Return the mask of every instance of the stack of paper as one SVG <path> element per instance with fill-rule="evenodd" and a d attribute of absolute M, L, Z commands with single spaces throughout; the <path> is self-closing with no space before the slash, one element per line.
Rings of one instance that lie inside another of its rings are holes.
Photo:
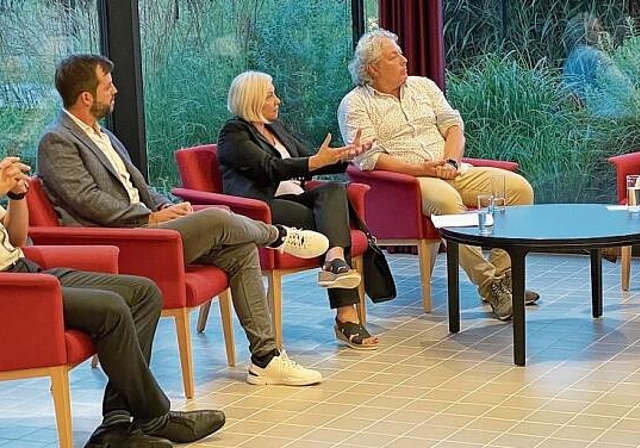
<path fill-rule="evenodd" d="M 470 212 L 472 213 L 457 214 L 431 215 L 430 218 L 436 228 L 449 227 L 471 227 L 479 225 L 477 212 Z M 491 214 L 488 214 L 486 218 L 486 225 L 489 226 L 493 225 L 493 218 Z"/>

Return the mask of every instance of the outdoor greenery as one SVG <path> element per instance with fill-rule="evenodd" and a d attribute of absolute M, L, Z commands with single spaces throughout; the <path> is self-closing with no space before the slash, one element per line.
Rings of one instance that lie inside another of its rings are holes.
<path fill-rule="evenodd" d="M 141 5 L 142 39 L 143 44 L 146 116 L 150 163 L 150 178 L 164 189 L 177 183 L 173 152 L 180 147 L 201 143 L 215 142 L 218 130 L 230 115 L 226 108 L 227 92 L 233 78 L 244 70 L 258 70 L 273 75 L 277 95 L 282 99 L 281 118 L 312 147 L 318 147 L 329 131 L 337 143 L 339 136 L 336 120 L 337 105 L 350 86 L 347 65 L 351 52 L 351 22 L 350 1 L 250 0 L 246 1 L 192 2 L 187 4 L 199 6 L 190 9 L 182 8 L 178 17 L 172 8 L 173 0 L 142 0 Z"/>
<path fill-rule="evenodd" d="M 445 1 L 445 35 L 448 67 L 447 86 L 448 99 L 462 114 L 466 124 L 467 155 L 517 161 L 523 174 L 530 180 L 536 193 L 536 202 L 615 202 L 614 170 L 606 161 L 607 157 L 640 149 L 640 99 L 636 92 L 622 94 L 620 87 L 602 72 L 586 103 L 581 105 L 561 83 L 561 66 L 568 54 L 563 45 L 567 22 L 579 12 L 589 12 L 600 18 L 604 27 L 611 34 L 603 35 L 602 47 L 637 91 L 640 81 L 640 45 L 634 23 L 626 14 L 629 9 L 629 1 L 530 1 L 513 3 L 507 0 L 459 1 Z M 615 115 L 602 112 L 614 109 L 622 112 Z"/>
<path fill-rule="evenodd" d="M 53 78 L 56 62 L 67 55 L 76 52 L 97 52 L 99 38 L 96 1 L 87 1 L 80 2 L 72 12 L 62 3 L 50 1 L 26 1 L 0 2 L 0 156 L 7 154 L 16 154 L 35 167 L 35 155 L 38 142 L 43 130 L 59 111 L 60 102 L 53 88 Z"/>
<path fill-rule="evenodd" d="M 523 174 L 534 184 L 537 202 L 613 202 L 615 194 L 612 169 L 605 158 L 640 148 L 639 103 L 637 95 L 621 94 L 614 83 L 602 76 L 585 105 L 562 86 L 560 69 L 568 53 L 563 44 L 567 22 L 579 12 L 589 11 L 600 18 L 607 34 L 600 45 L 636 90 L 640 82 L 640 40 L 634 19 L 629 17 L 635 0 L 444 0 L 448 100 L 461 111 L 466 123 L 468 155 L 518 161 Z M 260 70 L 271 74 L 282 102 L 282 119 L 309 145 L 315 148 L 329 131 L 339 144 L 336 116 L 337 103 L 352 86 L 346 67 L 352 51 L 351 1 L 339 0 L 139 0 L 147 131 L 151 183 L 166 191 L 179 183 L 173 153 L 177 148 L 215 141 L 219 129 L 228 116 L 226 98 L 231 79 L 244 70 Z M 96 0 L 26 0 L 0 2 L 0 154 L 19 154 L 32 164 L 41 131 L 56 115 L 61 105 L 52 87 L 55 63 L 68 54 L 83 51 L 100 51 Z M 366 0 L 367 27 L 375 24 L 376 0 Z M 616 101 L 616 114 L 604 113 L 610 101 Z"/>

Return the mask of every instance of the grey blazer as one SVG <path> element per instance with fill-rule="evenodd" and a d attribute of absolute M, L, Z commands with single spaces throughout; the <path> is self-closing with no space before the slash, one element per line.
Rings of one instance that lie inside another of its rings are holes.
<path fill-rule="evenodd" d="M 146 207 L 140 204 L 131 204 L 130 198 L 115 169 L 103 153 L 86 134 L 65 112 L 61 112 L 58 118 L 46 130 L 39 144 L 37 159 L 37 173 L 42 179 L 45 191 L 52 203 L 62 225 L 82 226 L 135 227 L 146 225 L 151 212 L 159 209 L 162 205 L 170 203 L 169 199 L 156 192 L 148 186 L 142 174 L 132 163 L 124 145 L 108 130 L 102 129 L 108 136 L 114 148 L 122 158 L 131 178 L 132 183 L 139 190 L 140 198 Z"/>

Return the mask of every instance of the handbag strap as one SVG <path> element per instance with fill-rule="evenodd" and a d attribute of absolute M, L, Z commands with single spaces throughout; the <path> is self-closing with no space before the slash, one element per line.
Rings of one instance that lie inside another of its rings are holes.
<path fill-rule="evenodd" d="M 355 208 L 349 200 L 349 213 L 351 221 L 357 229 L 363 232 L 366 236 L 369 241 L 376 242 L 376 238 L 370 231 L 367 226 L 358 214 Z"/>

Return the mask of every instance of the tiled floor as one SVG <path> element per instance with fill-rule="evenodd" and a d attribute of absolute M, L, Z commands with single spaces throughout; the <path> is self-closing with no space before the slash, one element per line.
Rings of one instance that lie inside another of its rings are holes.
<path fill-rule="evenodd" d="M 193 409 L 206 407 L 223 408 L 229 420 L 223 430 L 192 447 L 289 447 L 304 448 L 339 447 L 427 447 L 450 448 L 495 447 L 617 448 L 640 447 L 640 266 L 632 266 L 632 292 L 620 293 L 620 267 L 604 262 L 604 318 L 591 318 L 588 257 L 531 255 L 528 259 L 528 286 L 543 294 L 539 306 L 527 307 L 528 365 L 522 368 L 512 365 L 512 326 L 493 319 L 468 282 L 462 282 L 462 332 L 449 335 L 446 316 L 446 289 L 444 259 L 441 254 L 433 276 L 434 309 L 431 314 L 422 313 L 416 257 L 408 255 L 390 255 L 400 296 L 394 301 L 369 307 L 370 328 L 381 337 L 381 348 L 374 352 L 357 352 L 338 345 L 333 337 L 332 318 L 323 291 L 314 285 L 315 272 L 293 276 L 285 280 L 285 343 L 292 358 L 323 371 L 326 379 L 322 385 L 307 388 L 251 386 L 243 382 L 248 355 L 244 336 L 237 326 L 237 351 L 241 362 L 234 368 L 226 368 L 217 314 L 212 314 L 206 334 L 194 336 L 197 398 L 189 403 L 183 397 L 172 322 L 162 321 L 157 335 L 152 367 L 176 408 Z M 53 409 L 46 381 L 0 382 L 0 447 L 36 448 L 57 446 Z M 75 443 L 81 447 L 99 420 L 104 375 L 85 364 L 75 369 L 71 376 Z"/>

